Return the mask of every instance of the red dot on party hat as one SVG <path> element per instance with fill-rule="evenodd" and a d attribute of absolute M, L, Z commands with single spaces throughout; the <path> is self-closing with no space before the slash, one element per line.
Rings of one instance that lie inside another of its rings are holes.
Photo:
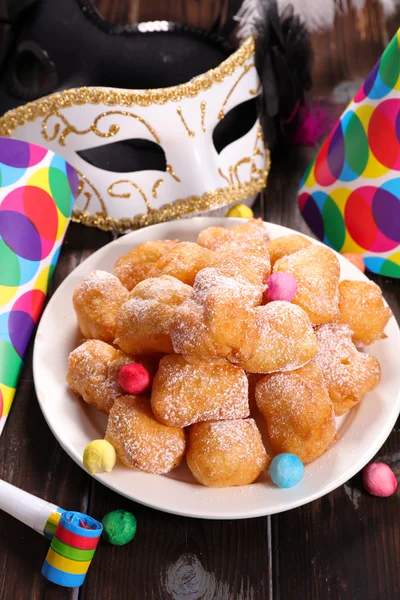
<path fill-rule="evenodd" d="M 135 395 L 140 394 L 147 390 L 150 385 L 151 379 L 150 375 L 147 369 L 141 363 L 130 363 L 121 368 L 119 375 L 119 381 L 122 388 L 129 394 Z"/>

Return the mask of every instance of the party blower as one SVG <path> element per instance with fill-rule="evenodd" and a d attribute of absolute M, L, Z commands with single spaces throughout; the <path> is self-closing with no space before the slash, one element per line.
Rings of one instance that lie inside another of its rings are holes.
<path fill-rule="evenodd" d="M 42 574 L 51 582 L 66 587 L 78 587 L 82 585 L 93 557 L 103 529 L 102 524 L 88 515 L 74 511 L 68 511 L 28 493 L 10 484 L 0 480 L 0 509 L 47 537 L 52 541 L 42 568 Z"/>

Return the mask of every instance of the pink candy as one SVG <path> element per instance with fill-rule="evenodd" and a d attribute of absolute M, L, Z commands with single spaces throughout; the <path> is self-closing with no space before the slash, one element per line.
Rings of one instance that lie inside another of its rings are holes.
<path fill-rule="evenodd" d="M 364 486 L 369 493 L 375 496 L 383 497 L 387 497 L 393 494 L 396 490 L 398 483 L 396 477 L 388 465 L 381 463 L 373 463 L 364 468 L 362 477 Z"/>
<path fill-rule="evenodd" d="M 283 271 L 279 271 L 273 274 L 266 280 L 266 289 L 264 293 L 265 299 L 268 301 L 274 301 L 278 300 L 291 302 L 295 295 L 298 287 L 296 280 L 290 273 Z"/>
<path fill-rule="evenodd" d="M 119 375 L 119 382 L 121 386 L 128 394 L 135 395 L 140 394 L 147 390 L 150 385 L 151 379 L 149 373 L 141 363 L 130 363 L 121 368 Z"/>
<path fill-rule="evenodd" d="M 365 272 L 365 264 L 363 258 L 359 254 L 351 253 L 343 253 L 342 256 L 346 258 L 363 273 Z"/>

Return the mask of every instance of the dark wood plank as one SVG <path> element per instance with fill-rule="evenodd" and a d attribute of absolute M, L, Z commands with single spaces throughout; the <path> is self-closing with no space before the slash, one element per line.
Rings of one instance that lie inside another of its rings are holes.
<path fill-rule="evenodd" d="M 323 600 L 330 598 L 337 600 L 392 600 L 398 596 L 400 577 L 397 562 L 400 550 L 400 534 L 395 520 L 400 508 L 400 494 L 384 499 L 370 496 L 363 489 L 359 474 L 339 489 L 316 501 L 298 509 L 273 517 L 274 553 L 276 582 L 277 592 L 276 598 L 284 600 L 294 597 L 304 600 Z M 400 432 L 393 432 L 375 459 L 389 463 L 399 476 L 399 458 Z"/>
<path fill-rule="evenodd" d="M 269 518 L 234 521 L 212 521 L 193 519 L 165 514 L 134 503 L 93 482 L 90 504 L 91 514 L 101 516 L 117 508 L 123 508 L 134 513 L 137 519 L 138 527 L 135 538 L 128 548 L 112 547 L 102 543 L 87 578 L 87 583 L 82 590 L 81 600 L 96 598 L 104 600 L 132 600 L 132 589 L 139 600 L 271 600 L 269 562 L 272 558 L 269 549 Z"/>

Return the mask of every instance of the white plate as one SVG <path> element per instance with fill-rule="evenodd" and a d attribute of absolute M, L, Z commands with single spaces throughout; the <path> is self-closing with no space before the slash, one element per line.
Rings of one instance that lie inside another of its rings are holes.
<path fill-rule="evenodd" d="M 338 421 L 338 441 L 319 459 L 306 467 L 303 480 L 292 489 L 279 489 L 272 484 L 266 474 L 260 482 L 247 486 L 234 488 L 214 489 L 196 484 L 185 464 L 167 476 L 159 476 L 131 470 L 118 462 L 112 473 L 94 476 L 97 480 L 124 496 L 160 510 L 186 516 L 215 519 L 236 519 L 263 516 L 291 509 L 320 497 L 344 483 L 361 469 L 377 452 L 390 433 L 400 409 L 400 372 L 398 360 L 400 353 L 400 331 L 393 317 L 386 328 L 388 338 L 373 345 L 372 353 L 380 360 L 382 368 L 382 381 L 376 390 L 366 396 L 363 402 Z M 168 238 L 195 241 L 200 230 L 212 225 L 233 226 L 238 220 L 203 217 L 156 225 L 124 236 L 102 248 L 79 265 L 60 286 L 51 299 L 41 319 L 35 342 L 33 365 L 36 390 L 42 411 L 49 426 L 61 445 L 74 461 L 82 467 L 82 456 L 85 446 L 94 439 L 104 437 L 106 417 L 76 398 L 68 389 L 65 380 L 68 355 L 77 345 L 80 338 L 71 299 L 74 289 L 94 268 L 112 272 L 117 258 L 143 241 Z M 338 255 L 343 279 L 366 280 L 365 276 L 350 263 Z M 290 229 L 267 223 L 272 238 L 293 233 Z"/>

